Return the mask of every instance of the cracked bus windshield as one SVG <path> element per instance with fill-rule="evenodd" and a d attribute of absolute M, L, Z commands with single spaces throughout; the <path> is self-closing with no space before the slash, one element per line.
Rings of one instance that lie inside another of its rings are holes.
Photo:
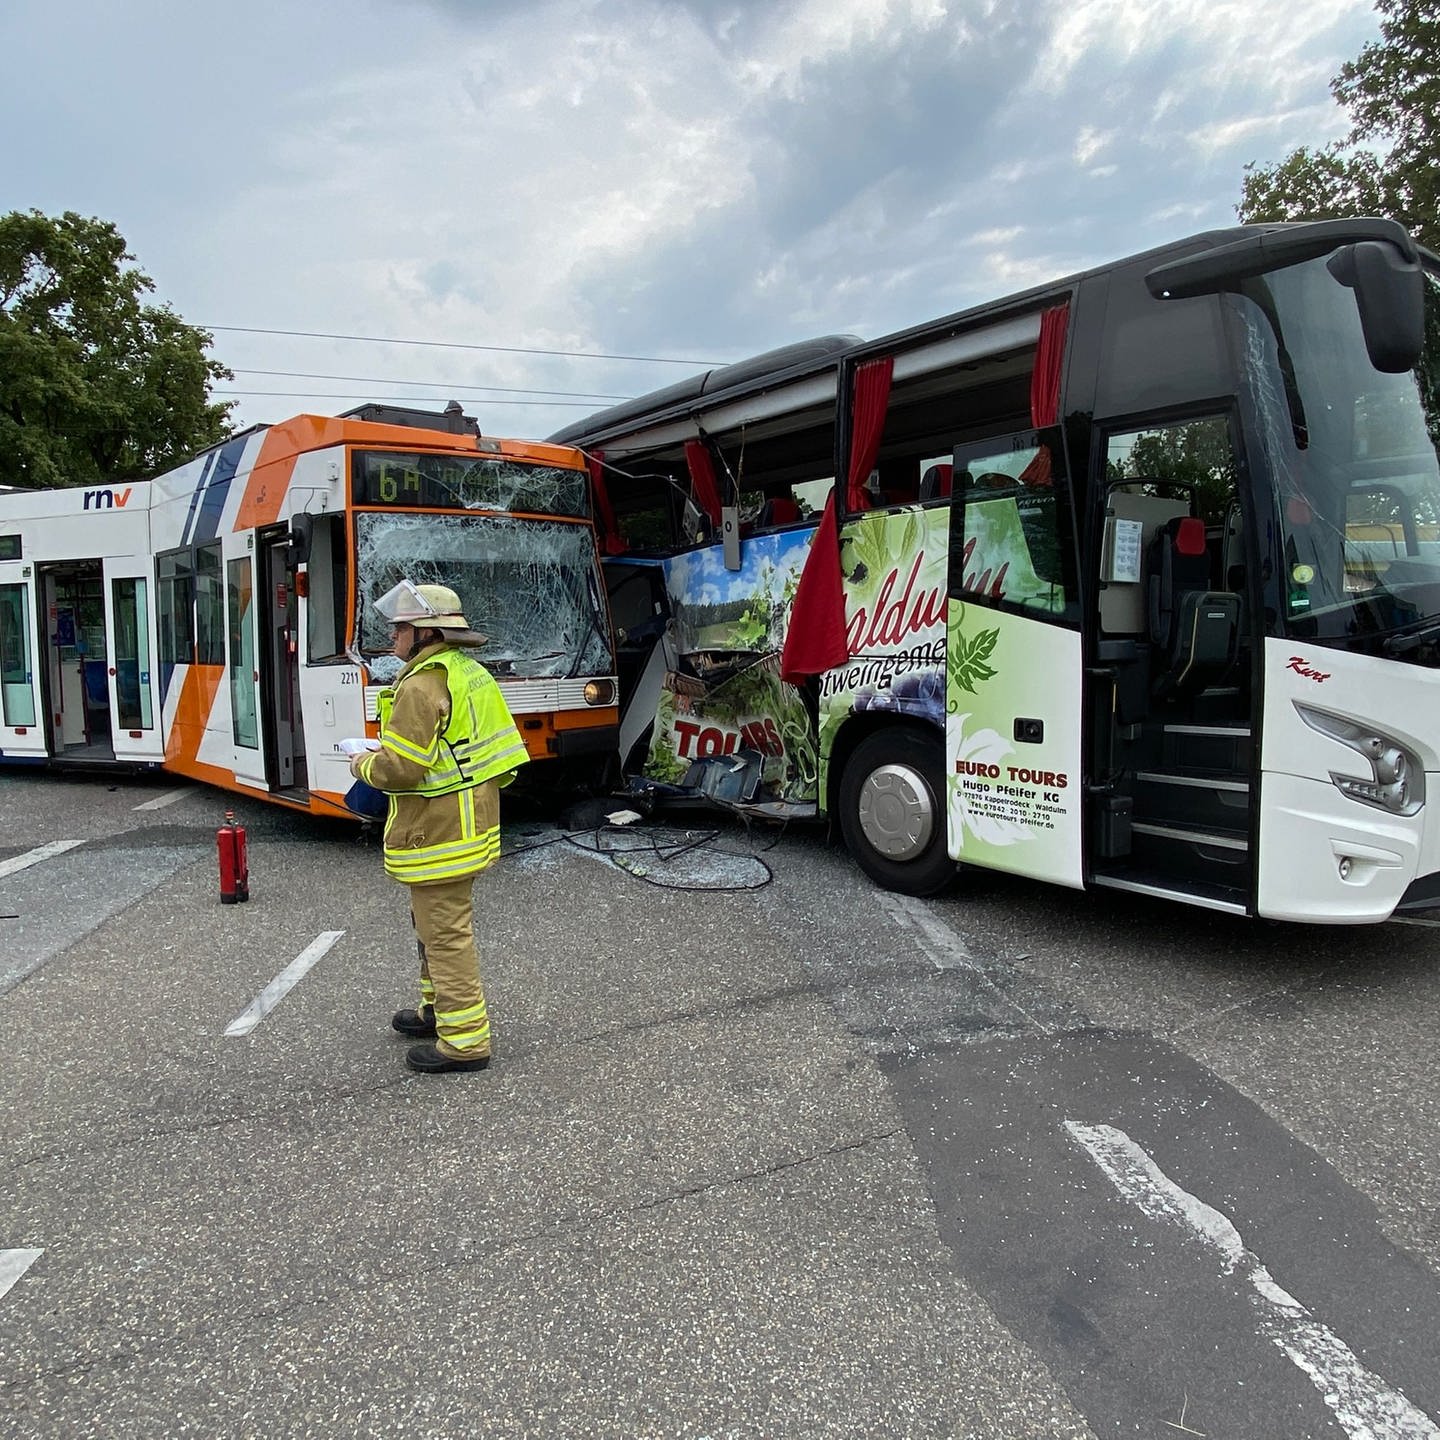
<path fill-rule="evenodd" d="M 1369 363 L 1353 293 L 1335 280 L 1321 258 L 1245 282 L 1240 303 L 1262 456 L 1259 471 L 1273 477 L 1273 495 L 1257 497 L 1261 536 L 1274 532 L 1279 552 L 1260 556 L 1279 568 L 1281 611 L 1285 632 L 1299 638 L 1354 643 L 1416 629 L 1424 632 L 1440 615 L 1440 282 L 1434 274 L 1425 275 L 1425 348 L 1414 372 L 1382 374 Z"/>

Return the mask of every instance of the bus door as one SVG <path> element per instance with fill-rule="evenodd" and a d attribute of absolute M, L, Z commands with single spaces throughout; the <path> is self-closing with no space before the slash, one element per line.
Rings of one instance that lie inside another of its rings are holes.
<path fill-rule="evenodd" d="M 155 663 L 154 584 L 149 557 L 129 557 L 103 561 L 104 687 L 108 707 L 114 757 L 121 761 L 160 763 L 165 749 L 158 714 Z"/>
<path fill-rule="evenodd" d="M 40 593 L 40 670 L 45 698 L 45 725 L 50 755 L 76 763 L 113 760 L 107 629 L 102 560 L 65 561 L 36 567 Z"/>
<path fill-rule="evenodd" d="M 309 790 L 300 691 L 299 602 L 296 590 L 296 568 L 288 529 L 262 532 L 257 539 L 261 577 L 256 613 L 260 623 L 261 724 L 264 731 L 268 784 L 274 790 Z"/>
<path fill-rule="evenodd" d="M 1246 558 L 1231 417 L 1217 414 L 1180 420 L 1165 417 L 1100 434 L 1097 452 L 1097 545 L 1091 559 L 1096 626 L 1090 698 L 1091 844 L 1092 880 L 1101 885 L 1167 896 L 1241 914 L 1252 906 L 1255 869 L 1252 845 L 1257 784 L 1254 736 L 1253 643 L 1246 632 L 1256 614 Z"/>
<path fill-rule="evenodd" d="M 947 826 L 950 855 L 960 862 L 1077 887 L 1083 886 L 1083 793 L 1081 762 L 1083 668 L 1072 508 L 1058 429 L 1045 429 L 959 446 L 953 452 L 947 628 L 946 704 Z"/>
<path fill-rule="evenodd" d="M 41 680 L 42 659 L 36 622 L 35 590 L 28 566 L 17 575 L 9 573 L 10 567 L 0 566 L 0 753 L 8 757 L 43 757 L 47 752 Z"/>

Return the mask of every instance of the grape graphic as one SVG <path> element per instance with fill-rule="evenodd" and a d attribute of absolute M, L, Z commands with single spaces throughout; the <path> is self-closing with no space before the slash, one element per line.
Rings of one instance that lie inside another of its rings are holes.
<path fill-rule="evenodd" d="M 926 719 L 938 725 L 944 723 L 944 673 L 937 670 L 909 671 L 886 687 L 867 687 L 855 693 L 854 708 L 857 712 L 865 711 L 886 712 Z"/>

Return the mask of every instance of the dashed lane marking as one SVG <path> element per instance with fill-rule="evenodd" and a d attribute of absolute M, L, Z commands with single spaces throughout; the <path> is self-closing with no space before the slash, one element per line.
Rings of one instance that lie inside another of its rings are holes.
<path fill-rule="evenodd" d="M 279 1003 L 285 996 L 332 947 L 344 935 L 344 931 L 324 931 L 285 968 L 225 1030 L 225 1037 L 239 1037 L 250 1033 Z"/>
<path fill-rule="evenodd" d="M 1278 1347 L 1312 1382 L 1342 1428 L 1352 1440 L 1438 1440 L 1440 1429 L 1404 1395 L 1366 1368 L 1346 1344 L 1276 1282 L 1255 1254 L 1248 1249 L 1230 1219 L 1172 1181 L 1146 1151 L 1116 1127 L 1066 1122 L 1066 1130 L 1087 1151 L 1122 1196 L 1153 1220 L 1184 1226 L 1221 1259 L 1223 1275 L 1246 1284 L 1260 1334 Z"/>
<path fill-rule="evenodd" d="M 179 801 L 192 793 L 192 788 L 187 786 L 167 792 L 132 807 L 133 811 L 149 811 L 158 810 Z"/>
<path fill-rule="evenodd" d="M 73 839 L 49 842 L 22 854 L 0 862 L 0 879 L 1 879 L 83 844 L 83 840 Z"/>
<path fill-rule="evenodd" d="M 43 1253 L 43 1249 L 0 1249 L 0 1297 L 4 1296 L 29 1268 Z"/>

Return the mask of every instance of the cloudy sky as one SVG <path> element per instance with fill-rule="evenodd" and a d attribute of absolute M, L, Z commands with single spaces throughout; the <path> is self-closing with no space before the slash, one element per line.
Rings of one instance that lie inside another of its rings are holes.
<path fill-rule="evenodd" d="M 240 424 L 337 411 L 368 398 L 461 399 L 489 433 L 542 436 L 602 405 L 780 344 L 831 332 L 876 336 L 1209 226 L 1233 222 L 1244 166 L 1334 138 L 1344 127 L 1327 82 L 1379 29 L 1367 0 L 846 0 L 252 0 L 8 0 L 0 9 L 1 210 L 77 211 L 115 221 L 164 302 L 215 334 L 214 354 L 236 371 Z M 232 327 L 431 342 L 423 345 L 250 333 Z"/>

